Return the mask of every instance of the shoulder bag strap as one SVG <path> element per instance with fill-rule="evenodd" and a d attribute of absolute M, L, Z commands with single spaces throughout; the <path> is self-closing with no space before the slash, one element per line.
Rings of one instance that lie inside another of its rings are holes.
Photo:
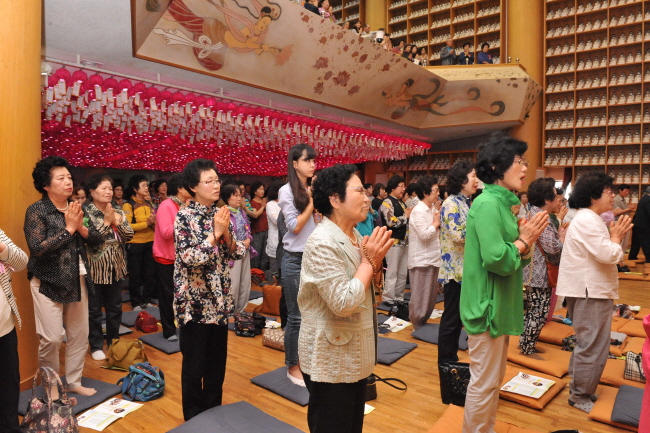
<path fill-rule="evenodd" d="M 407 389 L 407 384 L 403 381 L 399 379 L 395 378 L 382 378 L 374 374 L 373 375 L 376 381 L 385 383 L 386 384 L 394 388 L 402 391 Z M 389 381 L 393 381 L 403 385 L 403 387 L 390 383 Z"/>

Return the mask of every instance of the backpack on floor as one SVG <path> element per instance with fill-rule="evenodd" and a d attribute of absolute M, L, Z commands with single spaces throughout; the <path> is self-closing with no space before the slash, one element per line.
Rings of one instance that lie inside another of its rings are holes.
<path fill-rule="evenodd" d="M 144 402 L 156 399 L 160 397 L 164 394 L 164 388 L 165 386 L 164 373 L 157 367 L 152 366 L 149 362 L 142 362 L 129 367 L 129 371 L 128 375 L 120 379 L 116 384 L 121 386 L 122 395 L 125 400 L 134 401 L 140 401 Z"/>
<path fill-rule="evenodd" d="M 158 332 L 158 322 L 156 318 L 147 311 L 141 311 L 137 316 L 135 324 L 136 329 L 146 333 Z"/>
<path fill-rule="evenodd" d="M 254 337 L 257 335 L 261 335 L 266 323 L 266 318 L 258 313 L 241 312 L 234 315 L 235 323 L 235 331 L 237 336 L 250 337 Z"/>

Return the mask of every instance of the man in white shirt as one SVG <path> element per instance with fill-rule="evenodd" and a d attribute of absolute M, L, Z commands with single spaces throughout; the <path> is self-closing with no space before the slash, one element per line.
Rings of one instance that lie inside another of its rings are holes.
<path fill-rule="evenodd" d="M 409 318 L 415 329 L 425 325 L 434 308 L 438 292 L 438 274 L 441 261 L 441 250 L 439 237 L 440 215 L 439 189 L 436 177 L 427 176 L 419 179 L 414 189 L 420 201 L 413 207 L 409 221 L 410 244 L 408 258 L 408 266 L 410 274 L 411 299 L 409 305 Z"/>

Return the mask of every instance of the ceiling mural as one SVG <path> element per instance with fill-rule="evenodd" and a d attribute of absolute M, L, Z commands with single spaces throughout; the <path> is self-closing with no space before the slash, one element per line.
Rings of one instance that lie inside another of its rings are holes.
<path fill-rule="evenodd" d="M 520 123 L 542 90 L 519 65 L 493 65 L 482 67 L 423 68 L 306 10 L 291 2 L 262 0 L 149 0 L 143 3 L 132 0 L 134 51 L 136 57 L 159 62 L 346 110 L 418 129 L 445 128 L 482 123 L 509 126 Z"/>

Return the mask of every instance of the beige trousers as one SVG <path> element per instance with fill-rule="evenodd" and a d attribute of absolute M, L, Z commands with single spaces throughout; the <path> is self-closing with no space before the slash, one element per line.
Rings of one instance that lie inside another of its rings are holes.
<path fill-rule="evenodd" d="M 30 284 L 34 305 L 36 331 L 40 341 L 39 350 L 39 365 L 53 368 L 57 373 L 61 374 L 60 369 L 59 353 L 62 342 L 67 335 L 65 350 L 65 366 L 66 382 L 71 389 L 80 386 L 88 344 L 89 320 L 87 290 L 85 276 L 80 276 L 81 288 L 81 301 L 64 304 L 56 302 L 47 297 L 39 292 L 41 282 L 37 277 L 32 278 Z"/>
<path fill-rule="evenodd" d="M 233 296 L 235 311 L 234 313 L 243 312 L 249 301 L 251 286 L 251 279 L 250 250 L 247 251 L 243 258 L 239 260 L 235 260 L 233 266 L 230 270 L 231 286 L 231 292 Z"/>
<path fill-rule="evenodd" d="M 469 335 L 468 344 L 471 363 L 470 368 L 471 377 L 467 392 L 462 433 L 493 433 L 496 417 L 499 395 L 499 391 L 505 373 L 509 336 L 501 336 L 497 338 L 491 338 L 488 331 L 477 335 Z"/>
<path fill-rule="evenodd" d="M 413 325 L 414 329 L 418 329 L 426 324 L 433 311 L 436 301 L 438 293 L 438 279 L 439 268 L 434 266 L 428 266 L 426 267 L 415 267 L 410 270 L 410 280 L 411 298 L 409 304 L 409 318 Z"/>

